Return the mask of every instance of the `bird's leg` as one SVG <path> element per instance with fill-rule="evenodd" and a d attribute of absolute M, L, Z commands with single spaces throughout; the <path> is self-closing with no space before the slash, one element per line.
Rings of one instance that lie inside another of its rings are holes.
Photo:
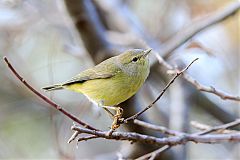
<path fill-rule="evenodd" d="M 110 118 L 114 119 L 114 114 L 106 108 L 104 107 L 102 107 L 108 114 L 110 117 Z"/>
<path fill-rule="evenodd" d="M 123 112 L 123 109 L 119 107 L 108 106 L 104 106 L 104 102 L 103 100 L 99 102 L 98 105 L 99 106 L 103 108 L 110 116 L 113 120 L 111 127 L 111 130 L 115 130 L 115 129 L 119 128 L 120 124 L 121 124 Z M 109 112 L 109 108 L 111 110 L 115 110 L 116 114 L 115 112 L 115 116 L 110 110 Z"/>
<path fill-rule="evenodd" d="M 121 120 L 123 113 L 123 109 L 119 107 L 104 106 L 100 106 L 103 108 L 110 114 L 113 119 L 112 126 L 111 124 L 111 129 L 113 130 L 117 129 L 120 125 L 120 123 L 119 123 Z M 109 110 L 109 109 L 114 110 L 115 110 L 116 114 L 115 112 L 115 115 L 112 114 Z"/>

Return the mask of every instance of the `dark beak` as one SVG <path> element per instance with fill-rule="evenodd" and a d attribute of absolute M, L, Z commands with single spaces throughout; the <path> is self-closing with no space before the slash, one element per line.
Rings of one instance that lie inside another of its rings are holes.
<path fill-rule="evenodd" d="M 144 53 L 143 57 L 145 58 L 152 50 L 152 48 L 145 50 Z"/>

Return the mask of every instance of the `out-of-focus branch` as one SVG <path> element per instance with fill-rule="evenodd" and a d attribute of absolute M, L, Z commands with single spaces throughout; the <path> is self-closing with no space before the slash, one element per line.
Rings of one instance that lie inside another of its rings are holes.
<path fill-rule="evenodd" d="M 192 91 L 190 94 L 190 102 L 192 105 L 204 110 L 209 114 L 213 116 L 217 119 L 224 123 L 228 123 L 233 121 L 238 118 L 235 114 L 233 114 L 223 108 L 226 106 L 221 106 L 215 102 L 211 100 L 205 95 L 203 93 L 199 93 L 194 90 L 196 88 L 193 86 L 188 86 L 194 88 L 190 91 Z"/>
<path fill-rule="evenodd" d="M 208 129 L 198 133 L 198 135 L 202 135 L 217 131 L 229 129 L 228 128 L 234 127 L 240 124 L 240 119 L 236 119 L 235 121 L 221 125 L 208 128 Z"/>
<path fill-rule="evenodd" d="M 230 16 L 234 14 L 239 10 L 240 6 L 240 2 L 238 1 L 233 3 L 211 15 L 206 17 L 202 17 L 201 20 L 194 22 L 186 28 L 184 29 L 175 36 L 168 42 L 164 43 L 160 50 L 160 54 L 162 55 L 164 59 L 166 59 L 171 56 L 171 55 L 176 48 L 183 44 L 195 35 L 201 31 L 215 24 L 220 22 Z"/>
<path fill-rule="evenodd" d="M 164 146 L 150 153 L 144 155 L 140 157 L 135 159 L 136 160 L 147 160 L 145 159 L 154 160 L 157 156 L 158 158 L 159 154 L 169 149 L 171 147 L 168 145 L 164 145 Z"/>
<path fill-rule="evenodd" d="M 54 102 L 47 97 L 43 95 L 35 89 L 26 81 L 20 76 L 8 60 L 7 57 L 4 57 L 4 61 L 5 61 L 8 67 L 17 78 L 32 92 L 47 103 L 52 107 L 58 110 L 66 116 L 68 117 L 79 124 L 86 128 L 94 130 L 98 130 L 97 129 L 93 127 L 79 119 L 75 116 L 70 113 Z"/>
<path fill-rule="evenodd" d="M 113 49 L 112 44 L 108 43 L 105 36 L 105 29 L 100 20 L 99 17 L 98 13 L 97 13 L 94 5 L 91 0 L 65 0 L 65 2 L 67 9 L 71 16 L 75 24 L 75 25 L 79 32 L 86 48 L 89 52 L 96 63 L 98 63 L 104 59 L 105 58 L 110 56 L 109 53 L 111 53 L 112 47 Z"/>
<path fill-rule="evenodd" d="M 165 87 L 156 99 L 150 104 L 142 110 L 137 113 L 134 115 L 130 117 L 125 119 L 124 122 L 124 123 L 128 123 L 130 121 L 134 120 L 139 116 L 152 107 L 163 95 L 173 82 L 184 72 L 197 60 L 199 59 L 197 58 L 191 62 L 187 67 L 180 71 L 176 71 L 176 74 Z"/>
<path fill-rule="evenodd" d="M 129 38 L 130 36 L 134 42 L 135 43 L 142 46 L 144 49 L 147 46 L 143 47 L 146 41 L 150 47 L 155 49 L 159 48 L 159 43 L 150 36 L 146 31 L 143 26 L 137 18 L 136 16 L 128 7 L 122 0 L 117 0 L 111 1 L 105 0 L 97 1 L 99 0 L 94 0 L 96 7 L 100 8 L 100 12 L 102 12 L 103 17 L 100 17 L 107 23 L 107 27 L 111 29 L 109 30 L 117 31 L 119 32 L 128 34 Z M 141 40 L 144 39 L 144 41 Z"/>
<path fill-rule="evenodd" d="M 213 129 L 217 129 L 216 130 L 215 132 L 217 133 L 221 133 L 226 134 L 238 132 L 239 131 L 233 130 L 225 129 L 225 127 L 223 127 L 219 130 L 216 128 L 212 127 L 209 125 L 204 124 L 196 121 L 191 121 L 191 125 L 195 128 L 201 130 L 205 131 L 204 132 L 204 133 L 209 130 L 212 130 L 210 131 L 214 132 Z M 231 123 L 233 123 L 232 121 Z"/>

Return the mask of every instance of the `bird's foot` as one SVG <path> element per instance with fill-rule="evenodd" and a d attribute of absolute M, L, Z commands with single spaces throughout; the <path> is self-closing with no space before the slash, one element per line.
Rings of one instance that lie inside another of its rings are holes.
<path fill-rule="evenodd" d="M 120 125 L 124 119 L 122 117 L 123 113 L 123 109 L 119 107 L 116 108 L 116 113 L 113 118 L 113 121 L 111 126 L 111 130 L 113 130 L 113 131 L 120 127 Z"/>

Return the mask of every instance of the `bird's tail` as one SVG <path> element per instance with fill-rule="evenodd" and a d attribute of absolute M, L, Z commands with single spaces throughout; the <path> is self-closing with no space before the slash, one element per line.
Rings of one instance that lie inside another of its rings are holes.
<path fill-rule="evenodd" d="M 54 85 L 48 86 L 46 87 L 41 88 L 46 91 L 50 91 L 63 89 L 63 85 L 61 84 L 56 84 Z"/>

